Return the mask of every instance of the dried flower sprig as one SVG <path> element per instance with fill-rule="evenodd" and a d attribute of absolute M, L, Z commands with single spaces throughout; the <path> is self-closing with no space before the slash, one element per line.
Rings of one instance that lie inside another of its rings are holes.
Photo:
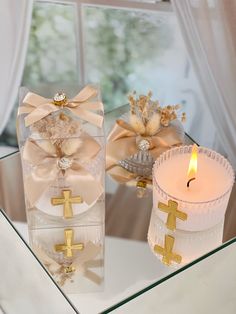
<path fill-rule="evenodd" d="M 181 108 L 181 105 L 177 104 L 178 105 L 169 105 L 161 108 L 160 106 L 158 109 L 159 114 L 160 112 L 161 118 L 161 124 L 164 126 L 168 126 L 171 121 L 176 119 L 180 117 L 177 115 L 177 111 Z M 180 118 L 181 122 L 185 122 L 186 120 L 186 113 L 182 113 Z"/>
<path fill-rule="evenodd" d="M 153 135 L 157 132 L 160 127 L 160 115 L 158 111 L 159 106 L 160 106 L 158 101 L 151 100 L 152 94 L 151 90 L 147 95 L 141 95 L 138 97 L 136 97 L 136 92 L 134 92 L 128 96 L 128 98 L 130 105 L 130 123 L 137 134 L 145 135 L 143 134 Z"/>
<path fill-rule="evenodd" d="M 33 125 L 32 124 L 31 130 L 34 132 L 39 133 L 39 134 L 43 139 L 47 139 L 51 140 L 52 144 L 59 145 L 60 145 L 62 141 L 66 138 L 69 138 L 73 136 L 78 134 L 79 131 L 80 133 L 81 127 L 79 123 L 79 122 L 73 119 L 69 116 L 63 113 L 61 113 L 57 115 L 50 115 L 40 120 Z"/>
<path fill-rule="evenodd" d="M 133 128 L 137 134 L 151 136 L 157 133 L 161 126 L 165 127 L 169 125 L 172 120 L 179 118 L 176 112 L 180 109 L 180 105 L 170 105 L 163 107 L 161 107 L 158 100 L 154 101 L 151 99 L 152 93 L 150 90 L 147 95 L 141 95 L 137 97 L 135 91 L 127 97 L 130 104 L 130 123 Z M 182 112 L 181 118 L 180 118 L 183 123 L 186 119 L 186 114 Z"/>

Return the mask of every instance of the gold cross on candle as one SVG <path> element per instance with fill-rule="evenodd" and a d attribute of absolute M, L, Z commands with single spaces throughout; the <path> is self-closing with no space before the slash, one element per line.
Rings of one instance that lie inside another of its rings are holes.
<path fill-rule="evenodd" d="M 173 231 L 174 230 L 176 229 L 176 220 L 177 218 L 183 220 L 183 221 L 187 220 L 187 215 L 186 213 L 179 210 L 178 209 L 178 203 L 172 200 L 169 200 L 167 205 L 163 203 L 159 202 L 158 204 L 158 208 L 162 211 L 168 214 L 167 220 L 166 223 L 167 228 Z"/>
<path fill-rule="evenodd" d="M 171 263 L 173 261 L 179 264 L 182 260 L 182 257 L 172 251 L 174 246 L 175 238 L 169 235 L 165 235 L 165 239 L 164 248 L 158 245 L 155 245 L 154 247 L 154 251 L 159 254 L 163 256 L 162 261 L 164 264 L 169 266 Z"/>
<path fill-rule="evenodd" d="M 77 196 L 73 197 L 70 195 L 72 194 L 71 190 L 63 190 L 62 193 L 62 197 L 55 197 L 51 199 L 52 206 L 53 205 L 55 206 L 59 205 L 63 205 L 64 207 L 64 212 L 63 214 L 64 218 L 71 218 L 73 217 L 72 204 L 78 204 L 83 202 L 82 198 L 81 196 Z"/>
<path fill-rule="evenodd" d="M 65 229 L 64 232 L 65 239 L 65 243 L 63 244 L 56 244 L 54 247 L 56 252 L 63 252 L 66 257 L 72 257 L 73 255 L 73 250 L 83 250 L 84 248 L 84 244 L 82 243 L 77 243 L 73 244 L 74 236 L 74 231 L 71 229 Z"/>

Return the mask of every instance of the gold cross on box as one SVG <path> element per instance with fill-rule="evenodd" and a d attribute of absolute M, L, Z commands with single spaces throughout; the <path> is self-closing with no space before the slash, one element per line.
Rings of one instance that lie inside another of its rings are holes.
<path fill-rule="evenodd" d="M 159 254 L 163 256 L 162 261 L 164 264 L 169 266 L 171 263 L 173 261 L 179 264 L 182 260 L 182 257 L 172 251 L 174 246 L 175 238 L 169 235 L 165 235 L 165 239 L 164 248 L 158 245 L 155 245 L 154 247 L 154 251 Z"/>
<path fill-rule="evenodd" d="M 162 211 L 168 214 L 167 220 L 166 223 L 167 228 L 173 231 L 174 230 L 176 229 L 176 220 L 177 218 L 183 220 L 183 221 L 187 220 L 187 215 L 186 213 L 179 210 L 178 209 L 178 203 L 172 200 L 169 200 L 167 205 L 161 202 L 158 203 L 158 208 Z"/>
<path fill-rule="evenodd" d="M 64 207 L 64 212 L 63 214 L 64 218 L 71 218 L 73 217 L 72 204 L 78 204 L 83 202 L 82 198 L 81 196 L 77 196 L 73 197 L 70 195 L 72 194 L 71 190 L 63 190 L 62 193 L 62 197 L 55 197 L 51 199 L 52 206 L 53 205 L 55 206 L 59 205 L 63 205 Z"/>
<path fill-rule="evenodd" d="M 84 248 L 84 244 L 82 243 L 77 243 L 73 244 L 74 236 L 74 231 L 71 229 L 65 229 L 64 232 L 65 239 L 65 243 L 63 244 L 56 244 L 54 247 L 56 252 L 63 252 L 66 257 L 72 257 L 73 255 L 73 250 L 83 250 Z"/>

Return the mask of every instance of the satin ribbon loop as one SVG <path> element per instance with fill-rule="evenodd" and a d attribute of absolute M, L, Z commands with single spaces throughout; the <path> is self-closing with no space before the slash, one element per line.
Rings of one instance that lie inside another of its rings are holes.
<path fill-rule="evenodd" d="M 168 127 L 161 127 L 159 131 L 155 135 L 151 136 L 141 136 L 136 133 L 130 124 L 123 120 L 118 119 L 115 124 L 109 135 L 106 150 L 106 170 L 110 176 L 120 183 L 125 183 L 131 181 L 137 177 L 137 175 L 128 171 L 120 166 L 118 162 L 127 158 L 135 154 L 138 150 L 137 143 L 142 139 L 146 139 L 152 144 L 149 151 L 154 159 L 155 160 L 159 157 L 161 153 L 174 146 L 182 145 L 184 138 L 184 133 L 183 128 L 181 123 L 177 120 L 172 121 Z"/>
<path fill-rule="evenodd" d="M 104 279 L 93 271 L 88 268 L 92 267 L 95 268 L 103 266 L 103 259 L 96 259 L 100 253 L 102 249 L 102 245 L 95 245 L 93 242 L 89 241 L 85 246 L 84 250 L 79 254 L 78 258 L 75 259 L 70 266 L 75 268 L 75 272 L 79 273 L 96 284 L 100 285 Z M 57 277 L 57 279 L 64 275 L 64 267 L 58 263 L 46 254 L 42 249 L 38 247 L 34 247 L 34 251 L 35 251 L 40 260 L 42 260 L 45 265 L 49 271 L 52 275 Z M 70 276 L 67 277 L 70 279 Z"/>
<path fill-rule="evenodd" d="M 44 141 L 36 143 L 35 141 L 27 140 L 23 150 L 23 160 L 28 162 L 32 166 L 32 170 L 29 175 L 25 177 L 25 192 L 29 201 L 31 206 L 35 205 L 45 191 L 53 184 L 61 173 L 65 178 L 65 181 L 75 193 L 79 193 L 86 204 L 90 205 L 99 198 L 103 191 L 103 187 L 99 180 L 94 177 L 84 164 L 91 162 L 99 152 L 101 148 L 99 144 L 90 136 L 84 133 L 81 137 L 81 141 L 78 147 L 78 139 L 70 139 L 70 145 L 75 147 L 74 151 L 68 153 L 68 142 L 66 142 L 65 146 L 62 145 L 62 152 L 64 152 L 64 156 L 58 156 L 56 152 L 52 150 L 52 147 L 50 141 Z M 70 160 L 71 164 L 66 170 L 61 169 L 58 164 L 61 157 L 65 157 Z"/>
<path fill-rule="evenodd" d="M 78 117 L 100 128 L 102 127 L 103 123 L 103 115 L 93 112 L 93 110 L 99 110 L 103 112 L 103 106 L 102 102 L 95 100 L 98 94 L 98 90 L 92 86 L 87 85 L 72 99 L 68 100 L 66 103 L 61 106 L 54 104 L 53 100 L 45 98 L 34 93 L 29 92 L 25 97 L 22 104 L 19 108 L 18 113 L 19 115 L 24 114 L 28 114 L 25 118 L 25 126 L 28 127 L 52 113 L 61 110 L 61 108 L 66 108 Z"/>

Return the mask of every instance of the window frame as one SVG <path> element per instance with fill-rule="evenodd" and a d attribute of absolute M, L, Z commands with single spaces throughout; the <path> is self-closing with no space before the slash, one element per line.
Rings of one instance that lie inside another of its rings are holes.
<path fill-rule="evenodd" d="M 108 8 L 127 9 L 149 10 L 154 11 L 161 11 L 168 12 L 173 11 L 172 8 L 170 1 L 146 0 L 92 0 L 36 0 L 36 2 L 58 3 L 59 4 L 73 4 L 91 6 L 100 6 Z"/>
<path fill-rule="evenodd" d="M 75 16 L 76 30 L 75 28 L 77 58 L 76 62 L 78 69 L 78 81 L 81 86 L 85 85 L 86 81 L 86 75 L 85 52 L 85 48 L 84 17 L 83 10 L 85 6 L 99 7 L 116 9 L 123 10 L 147 11 L 156 12 L 172 13 L 173 11 L 171 3 L 169 1 L 165 1 L 135 0 L 35 0 L 35 2 L 42 3 L 51 3 L 65 5 L 74 5 L 76 8 L 76 18 Z"/>

